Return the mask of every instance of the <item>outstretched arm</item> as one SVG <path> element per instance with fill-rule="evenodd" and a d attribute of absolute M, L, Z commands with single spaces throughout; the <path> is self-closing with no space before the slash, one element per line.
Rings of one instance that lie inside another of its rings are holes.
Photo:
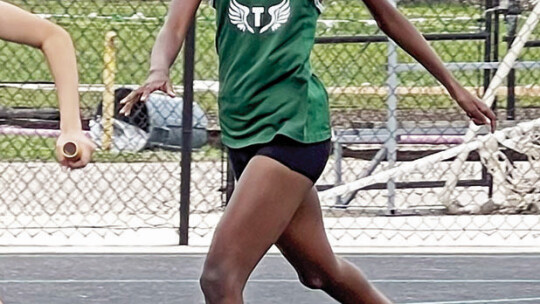
<path fill-rule="evenodd" d="M 173 97 L 175 96 L 170 79 L 169 72 L 171 67 L 180 51 L 190 25 L 201 0 L 172 0 L 169 9 L 168 15 L 166 21 L 157 38 L 151 56 L 151 63 L 150 72 L 147 80 L 143 86 L 133 92 L 121 102 L 124 106 L 120 112 L 129 116 L 134 104 L 140 101 L 145 101 L 152 92 L 160 90 Z"/>
<path fill-rule="evenodd" d="M 0 39 L 31 46 L 40 49 L 45 55 L 56 85 L 60 111 L 60 121 L 61 135 L 57 143 L 57 155 L 61 164 L 74 168 L 84 167 L 90 160 L 94 146 L 92 142 L 83 135 L 80 118 L 78 87 L 78 76 L 75 50 L 70 36 L 64 29 L 48 21 L 44 20 L 13 5 L 0 1 Z M 61 148 L 66 141 L 75 141 L 83 152 L 79 161 L 68 161 L 62 156 Z"/>
<path fill-rule="evenodd" d="M 386 0 L 363 0 L 376 21 L 379 27 L 403 49 L 413 57 L 420 63 L 438 80 L 444 85 L 452 97 L 474 122 L 479 125 L 490 124 L 493 132 L 496 126 L 496 118 L 494 113 L 483 103 L 464 88 L 446 68 L 439 57 L 415 27 L 390 3 Z"/>

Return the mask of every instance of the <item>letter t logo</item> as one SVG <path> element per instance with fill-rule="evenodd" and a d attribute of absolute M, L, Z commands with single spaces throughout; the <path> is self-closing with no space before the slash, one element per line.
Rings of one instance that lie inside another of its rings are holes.
<path fill-rule="evenodd" d="M 252 14 L 253 12 L 255 19 L 254 17 L 255 27 L 261 27 L 261 17 L 264 12 L 265 12 L 265 8 L 263 7 L 253 7 L 252 10 Z"/>

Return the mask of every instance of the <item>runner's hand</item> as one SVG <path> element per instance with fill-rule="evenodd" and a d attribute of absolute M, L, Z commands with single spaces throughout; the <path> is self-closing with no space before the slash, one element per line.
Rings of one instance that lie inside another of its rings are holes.
<path fill-rule="evenodd" d="M 92 155 L 96 148 L 96 145 L 81 131 L 71 133 L 67 132 L 62 132 L 58 138 L 56 144 L 56 154 L 58 161 L 62 166 L 73 169 L 83 168 L 91 161 Z M 67 142 L 73 142 L 77 145 L 80 152 L 80 158 L 77 160 L 69 160 L 65 158 L 62 151 L 64 146 Z"/>
<path fill-rule="evenodd" d="M 124 115 L 129 116 L 134 105 L 139 102 L 145 102 L 150 94 L 156 91 L 161 91 L 167 94 L 171 97 L 175 97 L 176 96 L 171 83 L 170 78 L 167 73 L 161 72 L 152 72 L 148 78 L 144 85 L 139 88 L 131 93 L 125 98 L 120 102 L 122 108 L 119 113 Z"/>
<path fill-rule="evenodd" d="M 455 94 L 454 98 L 458 104 L 466 113 L 469 118 L 477 125 L 490 125 L 491 131 L 493 133 L 496 129 L 496 117 L 493 111 L 483 102 L 468 91 L 466 89 L 462 88 L 459 92 Z"/>

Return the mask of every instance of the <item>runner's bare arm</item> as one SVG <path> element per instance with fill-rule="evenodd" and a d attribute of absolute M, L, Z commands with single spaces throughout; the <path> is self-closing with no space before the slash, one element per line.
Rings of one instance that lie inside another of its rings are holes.
<path fill-rule="evenodd" d="M 90 160 L 94 146 L 92 142 L 83 135 L 81 126 L 78 89 L 78 76 L 75 50 L 70 35 L 62 28 L 46 20 L 40 18 L 13 5 L 0 1 L 0 39 L 30 46 L 41 50 L 45 56 L 56 84 L 61 119 L 60 126 L 62 132 L 57 144 L 57 155 L 61 164 L 74 168 L 84 167 Z M 77 143 L 82 151 L 81 159 L 76 162 L 68 161 L 62 156 L 61 147 L 66 141 L 73 141 Z"/>
<path fill-rule="evenodd" d="M 191 23 L 200 4 L 201 0 L 173 0 L 170 4 L 168 15 L 165 23 L 157 37 L 151 56 L 151 64 L 149 76 L 145 84 L 138 89 L 134 91 L 121 102 L 124 106 L 120 112 L 126 115 L 129 115 L 134 104 L 140 101 L 145 101 L 152 92 L 160 90 L 173 97 L 175 96 L 169 76 L 169 71 L 180 51 Z"/>
<path fill-rule="evenodd" d="M 381 29 L 403 49 L 413 57 L 420 63 L 438 80 L 444 85 L 454 100 L 462 107 L 473 122 L 480 125 L 485 124 L 491 124 L 492 131 L 495 129 L 496 119 L 495 114 L 483 103 L 464 88 L 446 68 L 440 58 L 416 28 L 387 0 L 363 0 Z"/>

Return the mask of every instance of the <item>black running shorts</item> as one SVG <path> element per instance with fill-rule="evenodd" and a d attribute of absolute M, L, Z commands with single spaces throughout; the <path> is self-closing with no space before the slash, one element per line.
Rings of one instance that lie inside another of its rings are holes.
<path fill-rule="evenodd" d="M 325 167 L 331 151 L 331 143 L 330 139 L 322 142 L 310 144 L 300 143 L 294 140 L 284 136 L 278 136 L 269 143 L 259 144 L 237 149 L 233 149 L 229 148 L 229 156 L 236 178 L 239 179 L 242 173 L 251 159 L 257 155 L 265 156 L 276 160 L 290 169 L 307 177 L 315 183 L 321 175 Z"/>

